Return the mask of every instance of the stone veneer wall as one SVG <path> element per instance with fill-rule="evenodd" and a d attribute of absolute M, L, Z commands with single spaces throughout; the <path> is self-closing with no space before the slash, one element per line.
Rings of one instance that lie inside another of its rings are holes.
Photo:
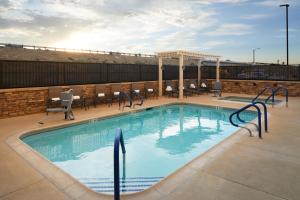
<path fill-rule="evenodd" d="M 223 92 L 233 93 L 244 94 L 255 95 L 257 94 L 268 84 L 274 87 L 281 86 L 288 88 L 289 92 L 289 96 L 300 96 L 300 82 L 286 81 L 271 81 L 251 80 L 221 80 L 222 82 Z M 283 95 L 282 91 L 281 93 L 280 91 L 279 95 Z M 211 82 L 215 80 L 210 80 Z"/>
<path fill-rule="evenodd" d="M 48 87 L 39 87 L 37 88 L 27 88 L 5 89 L 0 89 L 0 118 L 12 117 L 30 114 L 36 113 L 45 112 L 46 102 L 47 97 L 48 99 Z M 270 84 L 273 86 L 277 86 L 281 85 L 289 89 L 289 96 L 300 96 L 300 82 L 269 81 L 263 81 L 241 80 L 222 80 L 223 88 L 223 92 L 234 93 L 241 93 L 245 94 L 254 95 L 258 93 L 266 84 Z M 85 91 L 85 95 L 89 97 L 93 95 L 95 87 L 95 85 L 83 85 Z M 129 91 L 131 88 L 131 83 L 122 83 L 122 89 L 125 91 Z M 142 91 L 144 88 L 144 82 L 139 82 L 140 88 Z M 209 80 L 209 86 L 216 80 Z M 157 88 L 158 86 L 158 81 L 153 81 Z M 61 86 L 67 90 L 68 86 Z M 106 84 L 108 88 L 112 84 Z"/>
<path fill-rule="evenodd" d="M 33 88 L 24 88 L 4 89 L 0 89 L 0 118 L 5 118 L 25 115 L 29 114 L 45 112 L 46 102 L 48 98 L 48 87 L 37 87 Z M 89 84 L 91 85 L 82 85 L 85 92 L 85 97 L 91 97 L 94 95 L 95 85 Z M 131 83 L 121 83 L 123 91 L 129 91 L 131 88 Z M 144 82 L 138 82 L 141 90 L 145 89 L 144 88 Z M 61 87 L 66 90 L 70 87 L 66 86 Z M 112 84 L 103 84 L 110 88 L 111 85 Z M 158 82 L 154 81 L 157 89 Z"/>

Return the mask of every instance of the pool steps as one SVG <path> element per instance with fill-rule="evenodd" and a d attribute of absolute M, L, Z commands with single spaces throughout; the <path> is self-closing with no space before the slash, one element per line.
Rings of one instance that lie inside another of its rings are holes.
<path fill-rule="evenodd" d="M 120 178 L 119 180 L 120 184 L 120 192 L 123 194 L 127 194 L 142 191 L 157 183 L 158 182 L 164 178 L 162 177 L 128 177 L 124 178 Z M 79 178 L 79 181 L 88 187 L 97 192 L 110 194 L 114 194 L 114 179 L 112 178 Z"/>

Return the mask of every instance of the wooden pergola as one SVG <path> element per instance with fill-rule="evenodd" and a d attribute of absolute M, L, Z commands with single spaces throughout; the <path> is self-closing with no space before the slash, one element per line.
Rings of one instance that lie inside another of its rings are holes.
<path fill-rule="evenodd" d="M 179 58 L 179 99 L 183 99 L 183 76 L 184 64 L 184 60 L 193 59 L 193 60 L 197 59 L 198 61 L 198 84 L 199 84 L 201 77 L 201 60 L 207 59 L 210 60 L 216 60 L 216 79 L 218 82 L 220 77 L 219 74 L 220 60 L 220 56 L 205 54 L 197 52 L 183 51 L 168 51 L 166 52 L 159 52 L 158 55 L 159 63 L 158 67 L 159 75 L 159 96 L 162 96 L 162 91 L 163 71 L 163 58 Z"/>

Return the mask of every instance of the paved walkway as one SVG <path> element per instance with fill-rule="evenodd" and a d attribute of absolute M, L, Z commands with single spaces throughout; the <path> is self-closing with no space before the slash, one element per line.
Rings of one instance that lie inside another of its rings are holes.
<path fill-rule="evenodd" d="M 126 197 L 121 199 L 181 199 L 188 200 L 197 199 L 214 200 L 219 199 L 223 200 L 246 199 L 252 200 L 283 199 L 300 199 L 300 98 L 290 98 L 289 108 L 269 108 L 271 116 L 269 120 L 270 134 L 264 134 L 263 140 L 243 134 L 229 146 L 225 148 L 219 146 L 214 150 L 222 151 L 222 154 L 210 159 L 210 154 L 204 155 L 209 162 L 203 162 L 202 158 L 197 159 L 185 167 L 184 171 L 175 174 L 151 189 L 140 194 Z M 0 200 L 18 199 L 23 200 L 30 199 L 34 200 L 61 199 L 113 199 L 109 197 L 100 198 L 97 194 L 91 194 L 80 193 L 79 184 L 64 188 L 55 184 L 33 167 L 5 143 L 7 138 L 17 133 L 43 126 L 49 126 L 66 123 L 59 114 L 46 118 L 44 113 L 26 116 L 0 120 Z M 87 110 L 75 110 L 77 121 L 119 112 L 116 105 L 112 108 L 101 106 Z M 187 98 L 183 101 L 198 103 L 240 108 L 242 104 L 214 101 L 210 96 L 203 96 Z M 144 106 L 151 106 L 171 102 L 178 102 L 174 98 L 161 98 L 157 100 L 146 101 Z M 37 124 L 43 118 L 46 125 Z"/>

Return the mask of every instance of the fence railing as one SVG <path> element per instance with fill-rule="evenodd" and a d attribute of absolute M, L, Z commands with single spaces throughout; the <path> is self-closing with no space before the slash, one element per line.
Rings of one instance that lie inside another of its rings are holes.
<path fill-rule="evenodd" d="M 126 82 L 149 81 L 158 80 L 158 69 L 157 65 L 143 64 L 124 64 L 102 63 L 85 63 L 63 62 L 27 61 L 10 61 L 0 60 L 0 88 L 41 87 L 46 86 L 65 85 L 109 83 Z M 246 80 L 270 80 L 293 81 L 300 81 L 300 67 L 296 66 L 288 66 L 250 66 L 221 66 L 221 79 Z M 177 80 L 179 75 L 178 66 L 166 65 L 168 66 L 164 66 L 163 77 L 164 80 Z M 203 66 L 201 69 L 202 79 L 215 79 L 216 73 L 215 67 L 209 66 Z M 197 66 L 185 66 L 184 77 L 186 79 L 197 79 Z"/>
<path fill-rule="evenodd" d="M 97 54 L 101 54 L 112 55 L 110 54 L 119 55 L 131 56 L 148 57 L 155 57 L 156 55 L 149 54 L 133 53 L 118 52 L 108 51 L 91 50 L 81 49 L 64 48 L 52 47 L 40 46 L 30 45 L 16 44 L 4 43 L 0 43 L 0 47 L 20 48 L 21 48 L 33 50 L 45 50 L 54 51 L 73 52 L 82 53 Z"/>

